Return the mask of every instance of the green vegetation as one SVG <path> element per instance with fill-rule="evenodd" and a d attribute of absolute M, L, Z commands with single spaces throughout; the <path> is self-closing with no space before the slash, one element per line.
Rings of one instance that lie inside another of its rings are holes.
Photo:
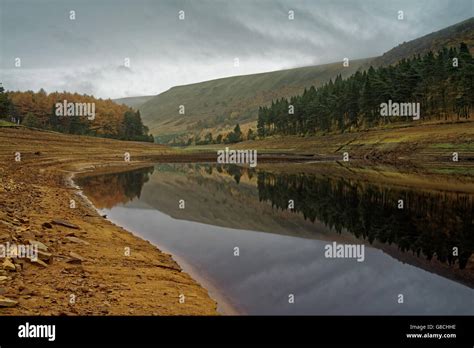
<path fill-rule="evenodd" d="M 194 137 L 198 132 L 205 129 L 203 136 L 209 131 L 216 134 L 226 127 L 233 127 L 237 122 L 241 125 L 256 121 L 259 105 L 270 104 L 273 99 L 291 96 L 303 92 L 304 88 L 312 85 L 319 86 L 338 75 L 347 77 L 356 72 L 358 68 L 370 60 L 352 60 L 349 67 L 343 67 L 342 61 L 337 63 L 278 71 L 242 76 L 237 76 L 198 83 L 189 85 L 173 87 L 169 90 L 154 97 L 139 107 L 144 122 L 155 135 L 162 136 L 170 134 L 181 134 L 186 133 Z M 179 105 L 185 106 L 185 115 L 179 114 Z"/>
<path fill-rule="evenodd" d="M 462 42 L 458 51 L 456 48 L 444 48 L 435 55 L 430 51 L 423 57 L 417 56 L 411 59 L 403 59 L 398 64 L 375 69 L 371 67 L 366 71 L 356 73 L 344 81 L 340 75 L 317 89 L 313 86 L 301 95 L 289 99 L 283 98 L 272 102 L 270 107 L 263 106 L 259 110 L 257 125 L 258 135 L 262 137 L 277 134 L 285 135 L 292 134 L 297 135 L 314 134 L 319 131 L 325 132 L 337 130 L 343 132 L 347 130 L 364 129 L 396 121 L 407 121 L 412 119 L 407 117 L 380 117 L 380 105 L 390 100 L 395 103 L 420 103 L 421 121 L 438 120 L 451 118 L 454 114 L 457 120 L 470 118 L 474 105 L 474 88 L 472 82 L 474 78 L 474 61 L 466 45 Z"/>
<path fill-rule="evenodd" d="M 461 167 L 441 168 L 436 168 L 431 170 L 431 172 L 438 174 L 453 175 L 457 175 L 474 176 L 474 168 L 470 167 L 465 167 L 459 166 Z"/>
<path fill-rule="evenodd" d="M 474 46 L 474 18 L 465 21 L 409 42 L 404 42 L 381 56 L 362 60 L 350 60 L 350 67 L 343 67 L 342 61 L 337 63 L 243 76 L 237 76 L 182 86 L 178 86 L 156 96 L 140 106 L 144 122 L 156 134 L 160 136 L 170 134 L 181 134 L 183 138 L 179 141 L 186 142 L 189 136 L 195 136 L 199 132 L 203 136 L 208 132 L 215 134 L 224 132 L 237 123 L 244 127 L 249 125 L 253 127 L 258 115 L 258 107 L 263 106 L 270 106 L 272 101 L 297 95 L 303 93 L 304 89 L 313 86 L 317 88 L 340 75 L 343 80 L 359 71 L 363 72 L 371 66 L 375 68 L 395 64 L 403 60 L 426 54 L 430 51 L 436 52 L 445 47 L 450 48 L 459 47 L 460 42 L 465 42 L 472 50 Z M 185 115 L 179 115 L 178 110 L 179 105 L 184 105 L 186 109 Z"/>
<path fill-rule="evenodd" d="M 243 140 L 242 133 L 239 124 L 237 124 L 232 132 L 229 133 L 224 140 L 224 143 L 229 144 L 240 142 Z"/>
<path fill-rule="evenodd" d="M 130 107 L 134 109 L 137 109 L 143 104 L 149 100 L 154 97 L 153 95 L 151 96 L 147 96 L 127 97 L 123 98 L 113 99 L 114 102 L 118 104 L 123 104 Z"/>
<path fill-rule="evenodd" d="M 0 127 L 13 127 L 17 125 L 15 124 L 14 123 L 2 120 L 0 120 Z"/>
<path fill-rule="evenodd" d="M 2 84 L 0 82 L 0 120 L 3 119 L 10 119 L 10 115 L 12 115 L 14 111 L 13 103 L 11 101 L 8 96 L 5 92 L 5 90 Z"/>
<path fill-rule="evenodd" d="M 422 37 L 401 44 L 388 51 L 381 56 L 374 59 L 370 64 L 374 66 L 385 66 L 395 64 L 402 59 L 412 58 L 417 55 L 426 55 L 429 51 L 436 52 L 440 50 L 444 47 L 450 48 L 459 47 L 460 43 L 464 41 L 471 50 L 471 54 L 474 54 L 474 18 L 469 19 L 448 27 L 436 32 L 431 33 Z"/>
<path fill-rule="evenodd" d="M 228 144 L 234 144 L 240 142 L 244 140 L 244 136 L 239 124 L 236 124 L 233 130 L 225 135 L 221 134 L 214 138 L 213 134 L 209 131 L 202 139 L 199 135 L 195 137 L 191 137 L 186 140 L 177 141 L 175 137 L 169 144 L 172 146 L 189 146 L 193 144 L 200 146 L 204 145 L 221 144 L 221 143 Z M 251 139 L 255 139 L 256 136 L 252 129 L 249 129 L 247 133 L 247 140 Z"/>
<path fill-rule="evenodd" d="M 429 147 L 436 149 L 441 149 L 459 151 L 474 151 L 474 139 L 469 143 L 441 143 L 433 144 Z"/>

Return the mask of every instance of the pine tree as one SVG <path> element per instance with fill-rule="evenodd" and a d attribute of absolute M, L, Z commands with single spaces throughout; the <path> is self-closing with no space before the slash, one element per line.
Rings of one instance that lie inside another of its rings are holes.
<path fill-rule="evenodd" d="M 5 93 L 5 90 L 2 84 L 0 82 L 0 118 L 9 119 L 12 115 L 11 116 L 11 111 L 12 105 L 7 93 Z"/>

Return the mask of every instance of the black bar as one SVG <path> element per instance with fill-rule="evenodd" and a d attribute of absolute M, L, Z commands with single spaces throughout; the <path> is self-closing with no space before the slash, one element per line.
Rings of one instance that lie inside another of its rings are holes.
<path fill-rule="evenodd" d="M 383 344 L 425 346 L 445 345 L 449 346 L 460 345 L 472 347 L 474 342 L 474 321 L 472 316 L 287 316 L 162 317 L 28 317 L 0 317 L 0 344 L 2 348 L 18 344 L 91 344 L 125 344 L 135 346 L 142 344 L 217 344 L 221 345 L 232 344 L 283 344 L 288 345 L 305 344 Z M 38 325 L 55 325 L 55 339 L 52 343 L 46 338 L 18 338 L 19 326 L 27 323 Z M 456 338 L 408 338 L 407 334 L 419 334 L 456 334 Z M 424 330 L 410 329 L 410 325 L 425 326 Z M 439 325 L 455 325 L 455 327 L 436 327 Z"/>

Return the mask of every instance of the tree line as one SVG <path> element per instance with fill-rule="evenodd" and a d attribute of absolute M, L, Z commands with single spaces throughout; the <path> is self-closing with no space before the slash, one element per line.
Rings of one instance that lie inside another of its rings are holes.
<path fill-rule="evenodd" d="M 417 55 L 410 59 L 404 59 L 393 65 L 375 68 L 371 66 L 368 70 L 358 72 L 344 80 L 339 76 L 317 89 L 313 86 L 304 90 L 302 95 L 272 101 L 271 106 L 261 106 L 258 111 L 257 131 L 259 138 L 276 134 L 285 135 L 305 135 L 335 131 L 341 132 L 368 128 L 392 122 L 411 121 L 405 117 L 380 117 L 381 104 L 390 101 L 401 103 L 420 103 L 421 121 L 471 118 L 474 105 L 474 61 L 466 44 L 461 43 L 459 48 L 444 48 L 435 55 L 431 50 L 423 56 Z"/>
<path fill-rule="evenodd" d="M 170 145 L 175 146 L 189 146 L 194 144 L 197 145 L 222 144 L 232 144 L 244 141 L 245 140 L 256 140 L 257 135 L 253 129 L 249 128 L 246 134 L 242 131 L 239 124 L 237 123 L 233 130 L 225 134 L 218 134 L 215 138 L 212 133 L 213 132 L 208 132 L 203 138 L 199 135 L 185 139 L 179 139 L 179 140 L 175 137 L 170 143 Z"/>
<path fill-rule="evenodd" d="M 118 104 L 109 99 L 100 99 L 84 94 L 62 92 L 46 93 L 42 88 L 39 92 L 28 91 L 24 92 L 16 91 L 7 91 L 0 85 L 0 118 L 28 127 L 46 129 L 71 134 L 85 135 L 128 140 L 153 142 L 154 140 L 148 129 L 142 122 L 140 112 L 125 105 Z M 56 104 L 65 102 L 72 103 L 85 103 L 94 104 L 95 115 L 93 119 L 83 116 L 58 116 Z"/>

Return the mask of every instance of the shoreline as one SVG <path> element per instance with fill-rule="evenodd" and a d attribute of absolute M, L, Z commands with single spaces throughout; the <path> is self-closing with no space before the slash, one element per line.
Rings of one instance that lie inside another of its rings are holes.
<path fill-rule="evenodd" d="M 216 303 L 202 286 L 179 266 L 172 256 L 143 239 L 103 218 L 90 204 L 87 198 L 70 185 L 73 173 L 94 168 L 104 169 L 150 165 L 145 162 L 161 155 L 175 156 L 174 152 L 162 146 L 87 137 L 35 132 L 30 130 L 0 131 L 0 156 L 2 163 L 0 171 L 0 243 L 31 245 L 38 242 L 43 249 L 38 262 L 23 258 L 0 259 L 0 315 L 11 316 L 36 315 L 42 316 L 109 315 L 218 315 Z M 124 163 L 122 155 L 125 150 L 135 155 L 130 163 Z M 17 152 L 21 152 L 21 161 L 16 162 L 13 155 Z M 185 295 L 185 300 L 180 302 L 181 295 Z M 75 207 L 69 206 L 72 199 Z"/>
<path fill-rule="evenodd" d="M 41 263 L 34 264 L 26 260 L 14 258 L 7 264 L 0 258 L 0 299 L 9 299 L 8 306 L 0 306 L 0 315 L 217 315 L 217 305 L 210 295 L 219 299 L 219 291 L 205 276 L 201 277 L 179 255 L 175 258 L 146 240 L 102 217 L 91 202 L 74 183 L 73 177 L 92 171 L 99 174 L 155 165 L 155 163 L 215 160 L 216 155 L 211 153 L 202 154 L 184 153 L 156 144 L 123 141 L 21 129 L 4 129 L 0 128 L 0 234 L 0 243 L 31 244 L 32 240 L 43 244 L 46 248 Z M 335 167 L 354 176 L 360 175 L 400 181 L 399 170 L 389 176 L 375 168 L 363 168 L 355 170 L 357 162 L 352 162 L 350 168 L 345 168 L 337 161 Z M 307 162 L 325 156 L 283 156 L 274 154 L 263 158 L 261 163 L 287 167 L 286 162 Z M 403 177 L 405 184 L 420 184 L 420 179 L 409 175 Z M 187 294 L 185 304 L 178 303 L 178 298 L 183 292 Z M 131 162 L 124 162 L 123 152 L 131 153 Z M 131 249 L 131 256 L 123 257 L 125 246 Z M 472 168 L 472 162 L 462 160 L 459 164 Z M 78 201 L 77 207 L 70 209 L 71 198 Z M 15 153 L 21 153 L 21 162 L 14 161 Z M 464 186 L 472 182 L 467 171 Z M 69 300 L 72 294 L 78 300 L 72 304 Z M 290 169 L 297 172 L 299 165 Z M 205 284 L 209 291 L 198 283 Z"/>
<path fill-rule="evenodd" d="M 183 257 L 162 246 L 155 243 L 151 243 L 154 245 L 161 251 L 170 255 L 184 271 L 190 275 L 195 281 L 208 291 L 211 298 L 217 302 L 217 312 L 222 315 L 243 315 L 245 312 L 232 303 L 209 277 L 199 271 L 193 266 Z M 99 215 L 100 209 L 96 208 L 87 196 L 83 192 L 82 188 L 74 182 L 74 178 L 77 173 L 71 173 L 71 175 L 67 178 L 70 180 L 70 184 L 76 189 L 78 194 L 93 208 L 94 208 Z M 139 233 L 123 226 L 109 217 L 105 218 L 115 225 L 120 226 L 134 235 L 138 238 L 145 240 L 147 239 L 139 235 Z M 90 169 L 92 170 L 85 171 L 91 175 L 97 174 L 96 170 Z M 136 168 L 148 166 L 148 164 L 144 165 L 137 165 Z M 107 174 L 111 171 L 107 170 Z M 83 174 L 86 176 L 89 174 Z"/>
<path fill-rule="evenodd" d="M 173 258 L 183 269 L 187 273 L 209 292 L 210 297 L 217 302 L 217 311 L 220 315 L 229 316 L 246 315 L 246 313 L 231 302 L 231 300 L 226 297 L 216 284 L 215 284 L 205 275 L 198 271 L 189 263 L 182 257 L 176 254 L 172 254 L 168 249 L 161 247 L 160 246 L 160 250 L 171 254 Z"/>

